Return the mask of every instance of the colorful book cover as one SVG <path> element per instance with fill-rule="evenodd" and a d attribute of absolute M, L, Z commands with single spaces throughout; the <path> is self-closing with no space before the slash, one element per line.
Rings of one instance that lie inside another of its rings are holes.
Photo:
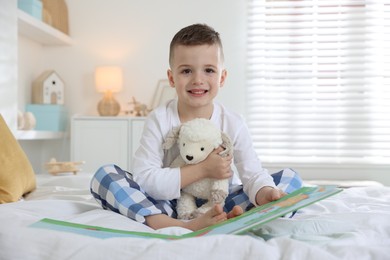
<path fill-rule="evenodd" d="M 100 238 L 123 237 L 146 238 L 157 238 L 171 240 L 202 236 L 221 234 L 230 234 L 243 235 L 257 229 L 263 224 L 319 201 L 342 191 L 342 189 L 330 185 L 326 186 L 304 187 L 293 192 L 276 201 L 252 209 L 239 216 L 198 231 L 192 232 L 179 236 L 154 233 L 129 231 L 123 230 L 111 229 L 102 227 L 79 224 L 51 219 L 43 219 L 31 225 L 31 227 L 48 229 L 60 231 L 69 232 Z"/>

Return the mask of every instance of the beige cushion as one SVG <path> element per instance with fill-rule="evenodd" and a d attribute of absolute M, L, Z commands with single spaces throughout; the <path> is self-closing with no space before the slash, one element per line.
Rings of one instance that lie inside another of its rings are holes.
<path fill-rule="evenodd" d="M 0 203 L 5 203 L 18 201 L 23 195 L 35 189 L 36 185 L 35 173 L 26 155 L 18 142 L 15 138 L 0 114 Z"/>

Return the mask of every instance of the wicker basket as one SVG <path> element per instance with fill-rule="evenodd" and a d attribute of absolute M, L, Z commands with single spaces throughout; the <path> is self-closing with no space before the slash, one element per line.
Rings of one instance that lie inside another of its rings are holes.
<path fill-rule="evenodd" d="M 41 0 L 43 5 L 43 20 L 44 22 L 61 31 L 66 34 L 69 34 L 68 21 L 68 11 L 67 6 L 65 2 L 65 0 Z"/>

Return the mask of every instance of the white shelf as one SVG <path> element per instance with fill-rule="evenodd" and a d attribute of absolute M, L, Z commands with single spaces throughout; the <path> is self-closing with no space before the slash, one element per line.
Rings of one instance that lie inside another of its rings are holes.
<path fill-rule="evenodd" d="M 72 39 L 66 34 L 41 21 L 21 10 L 18 10 L 18 30 L 20 34 L 25 36 L 35 41 L 44 45 L 58 45 L 56 46 L 62 45 L 66 46 L 67 45 L 72 45 L 73 43 Z"/>
<path fill-rule="evenodd" d="M 15 136 L 17 140 L 42 140 L 59 139 L 64 138 L 66 135 L 66 133 L 64 132 L 42 131 L 32 130 L 19 130 L 16 132 L 16 136 Z"/>

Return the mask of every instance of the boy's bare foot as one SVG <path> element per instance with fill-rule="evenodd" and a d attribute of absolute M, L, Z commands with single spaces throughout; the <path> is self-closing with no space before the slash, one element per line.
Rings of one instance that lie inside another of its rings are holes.
<path fill-rule="evenodd" d="M 152 215 L 145 217 L 147 225 L 154 229 L 158 229 L 175 226 L 179 226 L 195 231 L 207 227 L 225 220 L 229 218 L 237 217 L 243 213 L 243 211 L 240 206 L 236 206 L 227 214 L 224 212 L 222 206 L 219 204 L 215 204 L 213 208 L 208 211 L 204 214 L 196 218 L 189 221 L 184 221 L 172 218 L 164 214 L 160 214 Z"/>
<path fill-rule="evenodd" d="M 212 225 L 225 220 L 227 219 L 227 215 L 223 210 L 222 206 L 219 204 L 217 204 L 213 206 L 213 208 L 208 211 L 204 214 L 194 219 L 184 223 L 183 227 L 195 231 Z"/>
<path fill-rule="evenodd" d="M 240 206 L 236 205 L 237 206 L 234 206 L 232 210 L 227 214 L 227 217 L 228 219 L 236 217 L 241 215 L 242 213 L 243 215 L 243 210 Z"/>

